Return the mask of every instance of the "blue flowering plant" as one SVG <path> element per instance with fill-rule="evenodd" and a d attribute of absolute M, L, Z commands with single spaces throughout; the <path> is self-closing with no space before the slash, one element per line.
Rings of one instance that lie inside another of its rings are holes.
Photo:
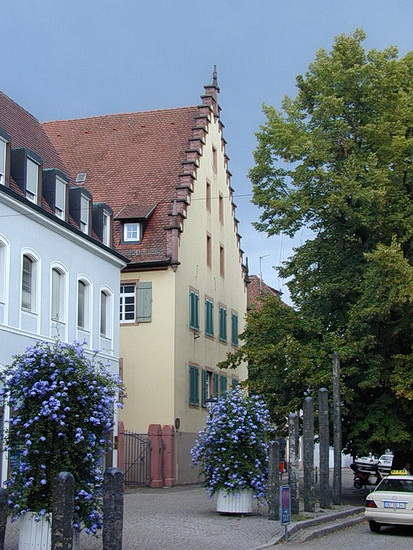
<path fill-rule="evenodd" d="M 268 456 L 267 443 L 269 435 L 272 431 L 269 412 L 264 402 L 257 396 L 246 396 L 239 386 L 227 393 L 215 405 L 208 418 L 204 427 L 199 433 L 195 444 L 191 451 L 193 465 L 200 465 L 200 474 L 203 478 L 203 485 L 208 488 L 211 497 L 216 492 L 221 489 L 227 492 L 245 489 L 252 489 L 255 497 L 260 498 L 265 496 L 267 487 L 268 469 Z"/>
<path fill-rule="evenodd" d="M 122 384 L 118 376 L 111 374 L 101 362 L 87 355 L 83 346 L 78 343 L 69 344 L 58 342 L 53 344 L 40 342 L 28 348 L 22 355 L 15 356 L 13 363 L 5 368 L 1 375 L 2 387 L 0 394 L 5 404 L 10 407 L 10 418 L 4 442 L 4 449 L 9 453 L 11 470 L 7 483 L 9 514 L 15 519 L 28 511 L 35 512 L 38 518 L 52 511 L 52 487 L 54 478 L 59 472 L 68 471 L 74 476 L 75 488 L 75 528 L 84 528 L 90 534 L 94 534 L 102 527 L 101 492 L 103 481 L 101 466 L 103 455 L 110 450 L 110 433 L 113 429 L 114 411 L 123 392 Z"/>

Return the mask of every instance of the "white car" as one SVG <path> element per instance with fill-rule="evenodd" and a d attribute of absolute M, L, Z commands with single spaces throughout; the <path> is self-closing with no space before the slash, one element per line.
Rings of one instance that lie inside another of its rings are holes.
<path fill-rule="evenodd" d="M 393 455 L 389 454 L 383 454 L 385 455 L 381 455 L 378 460 L 377 463 L 379 466 L 387 467 L 391 467 L 392 465 L 393 459 Z"/>
<path fill-rule="evenodd" d="M 413 476 L 407 475 L 406 469 L 400 471 L 392 471 L 390 475 L 385 477 L 373 491 L 366 497 L 365 510 L 365 516 L 369 523 L 370 531 L 378 533 L 382 525 L 413 525 Z"/>

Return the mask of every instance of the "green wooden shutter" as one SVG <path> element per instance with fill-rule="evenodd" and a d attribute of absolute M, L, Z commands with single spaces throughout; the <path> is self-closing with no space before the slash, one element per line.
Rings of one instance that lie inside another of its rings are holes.
<path fill-rule="evenodd" d="M 198 387 L 199 373 L 198 368 L 191 366 L 189 368 L 190 382 L 189 386 L 190 392 L 189 399 L 189 403 L 193 405 L 199 405 L 199 385 Z"/>
<path fill-rule="evenodd" d="M 231 317 L 232 323 L 231 322 L 232 328 L 232 335 L 231 337 L 233 346 L 238 346 L 238 317 L 237 315 L 233 313 Z"/>
<path fill-rule="evenodd" d="M 201 386 L 201 406 L 204 407 L 206 406 L 207 392 L 207 379 L 208 373 L 204 370 L 202 371 Z"/>
<path fill-rule="evenodd" d="M 227 386 L 227 380 L 226 376 L 220 375 L 220 381 L 219 379 L 220 385 L 220 394 L 222 394 L 226 392 Z"/>
<path fill-rule="evenodd" d="M 137 322 L 151 322 L 152 318 L 152 282 L 138 282 L 138 301 Z"/>
<path fill-rule="evenodd" d="M 214 373 L 213 378 L 213 394 L 216 398 L 217 397 L 219 396 L 219 375 L 216 373 Z"/>

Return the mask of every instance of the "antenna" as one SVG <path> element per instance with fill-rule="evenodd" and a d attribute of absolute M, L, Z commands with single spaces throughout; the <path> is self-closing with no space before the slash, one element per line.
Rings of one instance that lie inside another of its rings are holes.
<path fill-rule="evenodd" d="M 271 256 L 271 254 L 267 254 L 259 257 L 259 261 L 260 277 L 259 289 L 261 292 L 262 288 L 262 260 L 263 258 Z"/>

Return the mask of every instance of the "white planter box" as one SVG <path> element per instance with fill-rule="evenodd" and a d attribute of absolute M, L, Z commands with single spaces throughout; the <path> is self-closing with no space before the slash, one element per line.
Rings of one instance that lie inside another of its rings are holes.
<path fill-rule="evenodd" d="M 240 491 L 232 491 L 218 490 L 217 495 L 217 511 L 221 513 L 236 514 L 251 514 L 253 509 L 253 491 L 250 489 L 244 489 Z"/>
<path fill-rule="evenodd" d="M 35 521 L 34 518 L 35 514 L 31 512 L 27 512 L 20 518 L 19 546 L 19 550 L 51 550 L 51 513 L 41 517 L 39 521 Z M 73 550 L 79 550 L 79 532 L 75 529 L 73 539 Z"/>

